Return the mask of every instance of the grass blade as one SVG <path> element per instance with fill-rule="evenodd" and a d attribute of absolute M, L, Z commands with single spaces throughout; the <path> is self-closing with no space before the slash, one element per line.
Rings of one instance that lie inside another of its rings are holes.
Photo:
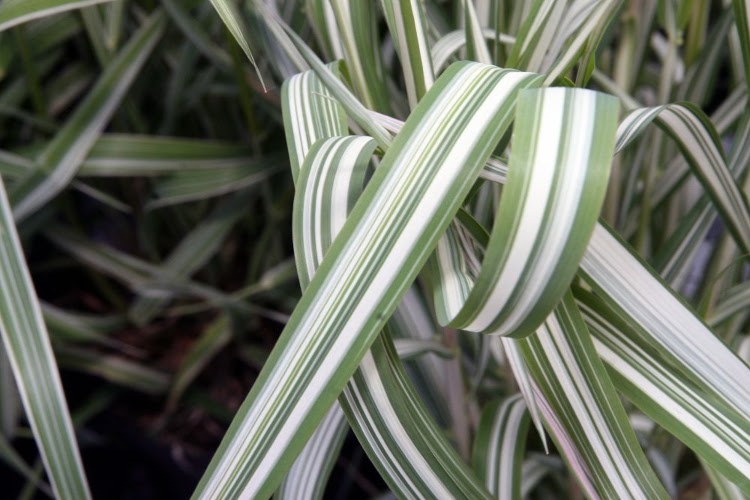
<path fill-rule="evenodd" d="M 669 498 L 648 462 L 629 423 L 624 409 L 601 361 L 597 356 L 594 346 L 572 295 L 568 293 L 542 327 L 534 334 L 519 341 L 526 360 L 536 382 L 576 444 L 589 469 L 598 493 L 604 498 Z"/>
<path fill-rule="evenodd" d="M 22 23 L 74 9 L 76 9 L 111 1 L 113 0 L 5 0 L 0 6 L 0 32 Z"/>
<path fill-rule="evenodd" d="M 473 454 L 473 466 L 479 473 L 489 491 L 496 498 L 520 498 L 521 488 L 522 461 L 525 448 L 525 440 L 529 424 L 529 417 L 522 396 L 518 394 L 501 401 L 497 400 L 487 405 L 483 411 L 477 432 Z"/>
<path fill-rule="evenodd" d="M 153 14 L 107 67 L 95 86 L 69 119 L 65 126 L 47 146 L 37 160 L 38 168 L 16 183 L 9 194 L 14 210 L 14 215 L 17 221 L 23 220 L 46 203 L 68 185 L 77 172 L 83 160 L 108 122 L 163 32 L 165 23 L 163 15 L 159 12 Z"/>
<path fill-rule="evenodd" d="M 644 341 L 644 335 L 633 331 L 638 328 L 615 313 L 600 299 L 583 291 L 576 291 L 577 299 L 595 341 L 596 348 L 609 370 L 618 389 L 656 422 L 693 449 L 696 453 L 724 475 L 741 485 L 746 492 L 750 491 L 750 426 L 747 421 L 733 409 L 720 402 L 721 396 L 714 393 L 707 384 L 697 385 L 684 379 L 679 371 L 674 369 L 674 360 L 667 360 L 661 351 Z"/>
<path fill-rule="evenodd" d="M 0 218 L 3 236 L 0 240 L 0 250 L 4 264 L 0 269 L 0 279 L 4 292 L 0 297 L 0 331 L 24 406 L 55 494 L 58 498 L 74 500 L 90 498 L 87 482 L 78 450 L 73 427 L 49 339 L 13 220 L 2 182 L 0 182 Z"/>

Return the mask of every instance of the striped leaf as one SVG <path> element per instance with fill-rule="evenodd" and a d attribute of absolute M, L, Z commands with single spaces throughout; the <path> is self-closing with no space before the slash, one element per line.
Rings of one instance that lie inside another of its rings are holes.
<path fill-rule="evenodd" d="M 0 295 L 0 330 L 7 355 L 10 360 L 17 386 L 55 495 L 59 498 L 72 500 L 90 498 L 90 495 L 65 397 L 39 304 L 23 254 L 4 187 L 0 180 L 0 220 L 2 224 L 2 235 L 0 250 L 3 264 L 0 268 L 0 279 L 4 293 Z"/>
<path fill-rule="evenodd" d="M 296 184 L 300 169 L 312 146 L 321 139 L 325 139 L 330 137 L 347 135 L 348 131 L 344 110 L 315 73 L 310 71 L 306 71 L 287 79 L 282 86 L 282 110 L 285 121 L 285 131 L 293 178 Z M 303 117 L 310 117 L 313 119 L 299 119 Z"/>
<path fill-rule="evenodd" d="M 402 341 L 416 334 L 407 329 L 417 321 L 414 312 L 400 306 L 371 350 L 364 358 L 345 388 L 340 402 L 353 430 L 393 491 L 407 497 L 437 495 L 482 497 L 486 495 L 479 482 L 472 474 L 444 437 L 422 404 L 407 378 L 390 340 L 391 335 Z M 304 291 L 331 244 L 342 227 L 347 215 L 362 191 L 370 158 L 376 143 L 370 138 L 351 136 L 320 141 L 312 147 L 302 168 L 295 200 L 294 236 L 300 279 Z M 309 449 L 309 442 L 302 460 L 310 464 L 310 456 L 319 456 L 317 450 Z M 329 426 L 317 430 L 312 440 L 319 441 L 318 434 L 331 432 Z M 303 486 L 297 485 L 293 489 L 297 491 Z M 319 490 L 316 485 L 309 490 Z"/>
<path fill-rule="evenodd" d="M 661 349 L 656 349 L 645 341 L 644 337 L 631 322 L 617 315 L 602 301 L 589 293 L 577 291 L 577 299 L 594 339 L 597 351 L 607 365 L 618 389 L 652 419 L 693 449 L 700 456 L 724 475 L 741 485 L 746 492 L 750 491 L 750 429 L 749 421 L 721 401 L 721 395 L 716 394 L 708 384 L 697 385 L 684 378 L 672 360 L 667 359 Z"/>
<path fill-rule="evenodd" d="M 522 395 L 515 395 L 501 401 L 497 400 L 487 405 L 483 410 L 476 436 L 472 460 L 474 468 L 484 481 L 487 488 L 495 498 L 519 498 L 521 493 L 521 483 L 522 461 L 525 449 L 525 440 L 529 423 L 529 419 Z"/>
<path fill-rule="evenodd" d="M 436 312 L 441 322 L 460 329 L 516 336 L 528 335 L 542 322 L 568 286 L 576 270 L 604 196 L 615 135 L 616 100 L 593 92 L 551 89 L 544 94 L 549 101 L 525 96 L 528 112 L 520 115 L 512 145 L 509 184 L 519 186 L 518 190 L 508 190 L 501 200 L 493 233 L 485 253 L 485 263 L 472 287 L 472 276 L 462 270 L 463 257 L 456 253 L 456 245 L 440 244 L 437 251 Z M 542 199 L 549 200 L 549 205 L 540 205 Z"/>
<path fill-rule="evenodd" d="M 626 413 L 595 349 L 572 294 L 568 293 L 542 326 L 532 335 L 519 341 L 525 358 L 537 384 L 574 441 L 586 464 L 599 495 L 604 498 L 669 498 L 649 464 L 628 421 Z"/>
<path fill-rule="evenodd" d="M 115 134 L 103 134 L 94 145 L 81 166 L 78 175 L 87 177 L 92 176 L 117 177 L 124 176 L 151 176 L 197 170 L 235 168 L 252 162 L 251 152 L 246 147 L 224 142 L 190 139 L 183 139 L 168 137 Z"/>
<path fill-rule="evenodd" d="M 744 75 L 746 83 L 750 86 L 750 3 L 746 0 L 732 0 L 735 20 L 739 37 L 742 54 Z"/>
<path fill-rule="evenodd" d="M 342 405 L 360 442 L 392 491 L 404 498 L 491 498 L 485 487 L 459 455 L 421 403 L 417 394 L 412 387 L 390 341 L 389 326 L 375 342 L 344 390 Z"/>
<path fill-rule="evenodd" d="M 156 198 L 148 202 L 145 208 L 149 210 L 172 205 L 226 195 L 255 186 L 282 169 L 277 159 L 267 158 L 260 161 L 255 161 L 233 168 L 198 170 L 173 174 L 158 181 L 155 186 Z"/>
<path fill-rule="evenodd" d="M 385 17 L 397 52 L 401 61 L 410 108 L 414 108 L 419 100 L 433 84 L 435 77 L 429 48 L 427 32 L 427 21 L 422 4 L 419 0 L 382 0 Z"/>
<path fill-rule="evenodd" d="M 0 32 L 22 23 L 71 10 L 111 1 L 113 0 L 4 0 L 0 7 Z"/>
<path fill-rule="evenodd" d="M 500 336 L 499 340 L 507 357 L 508 364 L 515 380 L 524 399 L 532 421 L 542 441 L 546 452 L 549 452 L 541 414 L 535 394 L 533 378 L 525 361 L 519 343 L 514 339 Z"/>
<path fill-rule="evenodd" d="M 117 108 L 130 85 L 133 81 L 159 39 L 164 29 L 165 21 L 163 15 L 159 12 L 152 14 L 139 30 L 106 68 L 94 87 L 61 129 L 36 160 L 37 168 L 15 183 L 9 194 L 16 220 L 21 221 L 37 210 L 66 187 L 76 174 L 82 162 Z"/>
<path fill-rule="evenodd" d="M 275 495 L 278 499 L 299 500 L 315 500 L 323 498 L 329 477 L 339 455 L 340 450 L 349 428 L 344 414 L 339 403 L 334 403 L 323 418 L 303 450 L 293 464 Z"/>
<path fill-rule="evenodd" d="M 384 71 L 376 35 L 378 17 L 376 2 L 352 2 L 344 0 L 330 0 L 335 15 L 349 73 L 355 92 L 361 101 L 367 108 L 383 112 L 387 112 L 392 108 L 387 90 L 386 82 L 387 78 Z"/>
<path fill-rule="evenodd" d="M 710 121 L 700 109 L 687 103 L 640 109 L 632 112 L 620 125 L 617 149 L 619 151 L 624 147 L 648 125 L 654 120 L 668 132 L 681 148 L 695 174 L 701 182 L 733 234 L 738 244 L 746 252 L 750 251 L 750 209 L 744 194 L 733 178 L 724 158 L 723 151 L 719 138 Z"/>
<path fill-rule="evenodd" d="M 265 91 L 265 85 L 250 48 L 249 43 L 248 31 L 243 19 L 233 0 L 210 0 L 213 6 L 253 66 L 260 80 L 261 84 Z"/>
<path fill-rule="evenodd" d="M 638 326 L 637 332 L 641 333 L 645 342 L 660 350 L 663 356 L 668 354 L 683 376 L 694 383 L 711 387 L 718 399 L 750 421 L 750 388 L 737 384 L 736 380 L 745 376 L 750 377 L 750 368 L 731 351 L 711 331 L 673 291 L 644 263 L 629 251 L 626 245 L 620 241 L 604 225 L 597 225 L 588 248 L 581 263 L 581 272 L 609 307 L 619 315 Z"/>
<path fill-rule="evenodd" d="M 538 80 L 534 75 L 503 71 L 480 65 L 462 64 L 451 67 L 421 101 L 388 152 L 317 271 L 248 398 L 240 410 L 196 492 L 197 497 L 248 495 L 266 496 L 277 487 L 285 468 L 280 465 L 289 464 L 351 375 L 422 265 L 460 204 L 496 142 L 509 124 L 514 97 L 518 90 Z M 442 146 L 426 155 L 416 154 L 426 142 Z M 374 261 L 371 252 L 382 252 L 384 259 Z M 292 367 L 298 376 L 283 373 Z M 456 117 L 464 117 L 459 126 L 455 124 Z M 401 222 L 394 224 L 394 213 Z"/>
<path fill-rule="evenodd" d="M 288 41 L 294 49 L 314 71 L 317 76 L 344 109 L 348 117 L 355 121 L 365 132 L 378 142 L 379 146 L 384 150 L 388 148 L 392 141 L 392 137 L 380 124 L 373 120 L 367 107 L 362 104 L 344 84 L 315 54 L 291 29 L 276 18 L 270 17 L 269 26 L 276 37 L 277 41 L 283 45 Z"/>
<path fill-rule="evenodd" d="M 467 44 L 466 30 L 456 30 L 445 35 L 441 38 L 433 45 L 431 50 L 432 58 L 432 66 L 439 72 L 454 55 Z M 502 44 L 514 44 L 515 38 L 505 34 L 499 34 L 492 30 L 485 28 L 482 31 L 484 37 L 489 40 L 493 40 L 497 38 Z"/>
<path fill-rule="evenodd" d="M 330 59 L 334 60 L 343 59 L 344 55 L 340 34 L 337 27 L 334 13 L 330 3 L 326 0 L 305 0 L 305 7 L 314 32 L 326 56 Z"/>

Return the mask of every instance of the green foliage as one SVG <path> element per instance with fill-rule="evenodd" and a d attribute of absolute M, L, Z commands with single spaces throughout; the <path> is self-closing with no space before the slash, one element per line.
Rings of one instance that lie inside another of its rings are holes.
<path fill-rule="evenodd" d="M 750 387 L 747 361 L 750 141 L 747 87 L 750 64 L 749 2 L 540 0 L 249 1 L 5 0 L 0 3 L 0 305 L 0 458 L 35 490 L 71 500 L 90 497 L 75 432 L 123 386 L 161 401 L 163 423 L 185 407 L 234 416 L 193 498 L 321 498 L 350 428 L 391 492 L 402 498 L 541 498 L 579 491 L 591 498 L 663 498 L 699 494 L 738 499 L 750 494 Z M 258 375 L 242 406 L 229 409 L 202 396 L 200 378 L 228 352 Z M 96 375 L 101 396 L 68 408 L 57 367 Z M 167 323 L 199 325 L 191 331 L 165 330 L 170 341 L 189 343 L 169 368 L 154 361 L 147 333 Z M 43 478 L 11 445 L 29 426 L 47 476 Z"/>

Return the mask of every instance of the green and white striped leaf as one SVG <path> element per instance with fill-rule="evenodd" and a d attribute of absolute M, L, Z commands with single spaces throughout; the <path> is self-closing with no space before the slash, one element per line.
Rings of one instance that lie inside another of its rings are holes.
<path fill-rule="evenodd" d="M 513 99 L 518 90 L 539 80 L 536 76 L 473 64 L 459 64 L 449 69 L 420 103 L 388 151 L 303 296 L 246 402 L 244 403 L 197 490 L 196 497 L 249 495 L 266 496 L 276 488 L 285 469 L 299 450 L 345 384 L 424 262 L 468 191 L 494 146 L 510 122 Z M 426 142 L 442 146 L 426 155 L 416 154 Z M 381 252 L 386 257 L 371 268 L 373 251 Z M 290 368 L 306 378 L 294 377 L 283 373 Z M 466 88 L 477 88 L 467 100 Z M 453 123 L 457 116 L 466 118 L 457 126 Z M 401 222 L 393 224 L 395 213 Z"/>
<path fill-rule="evenodd" d="M 704 194 L 687 214 L 664 246 L 654 258 L 654 265 L 664 279 L 675 289 L 679 289 L 694 262 L 694 258 L 718 214 L 708 195 Z M 747 178 L 748 166 L 750 166 L 750 119 L 746 116 L 737 127 L 733 139 L 732 153 L 728 165 L 733 177 L 739 181 Z"/>
<path fill-rule="evenodd" d="M 135 78 L 162 34 L 165 24 L 164 16 L 159 12 L 152 14 L 139 30 L 106 68 L 96 84 L 56 136 L 47 146 L 36 160 L 37 168 L 15 183 L 9 194 L 14 210 L 14 215 L 17 221 L 23 220 L 50 200 L 66 187 L 76 174 L 82 162 L 117 108 L 130 85 Z"/>
<path fill-rule="evenodd" d="M 393 320 L 389 320 L 387 327 L 360 365 L 345 388 L 340 402 L 353 430 L 393 491 L 405 496 L 485 496 L 482 486 L 444 437 L 422 404 L 405 375 L 404 369 L 389 339 L 391 333 L 401 341 L 414 336 L 413 332 L 399 328 L 415 325 L 415 314 L 399 306 Z M 345 219 L 362 190 L 370 158 L 376 145 L 373 139 L 362 137 L 343 137 L 320 141 L 312 147 L 302 168 L 295 203 L 294 233 L 300 280 L 304 290 L 331 243 L 342 227 Z M 309 463 L 311 455 L 319 455 L 317 451 L 306 448 L 302 460 Z M 329 432 L 330 427 L 315 432 Z M 310 489 L 317 490 L 320 486 L 314 485 Z"/>
<path fill-rule="evenodd" d="M 599 495 L 604 498 L 669 498 L 648 462 L 629 423 L 626 413 L 595 349 L 572 294 L 568 293 L 542 326 L 533 334 L 519 341 L 526 360 L 536 382 L 565 428 L 572 437 L 588 468 Z"/>
<path fill-rule="evenodd" d="M 389 326 L 382 332 L 344 390 L 342 405 L 360 442 L 392 491 L 405 498 L 491 498 L 479 478 L 467 465 L 426 410 L 409 381 L 390 340 Z"/>
<path fill-rule="evenodd" d="M 501 337 L 497 338 L 493 338 L 492 342 L 500 341 L 507 358 L 508 363 L 516 383 L 524 399 L 532 421 L 544 446 L 546 452 L 548 452 L 548 444 L 539 407 L 535 397 L 534 384 L 532 376 L 523 357 L 520 346 L 514 339 L 506 337 Z"/>
<path fill-rule="evenodd" d="M 436 312 L 440 321 L 458 329 L 516 336 L 528 335 L 541 323 L 560 298 L 574 275 L 604 197 L 614 143 L 617 104 L 613 98 L 583 90 L 549 89 L 538 101 L 526 96 L 528 112 L 520 115 L 514 134 L 508 183 L 519 188 L 506 192 L 501 200 L 493 232 L 484 257 L 485 262 L 474 284 L 458 247 L 443 239 L 438 247 L 436 263 Z M 545 206 L 540 200 L 549 200 Z"/>
<path fill-rule="evenodd" d="M 746 0 L 732 0 L 732 4 L 734 12 L 735 21 L 739 37 L 742 54 L 743 63 L 743 67 L 746 84 L 750 85 L 750 3 Z"/>
<path fill-rule="evenodd" d="M 22 23 L 71 10 L 111 1 L 113 0 L 4 0 L 0 7 L 0 32 Z"/>
<path fill-rule="evenodd" d="M 583 491 L 588 498 L 599 498 L 591 471 L 583 456 L 578 448 L 574 438 L 569 431 L 542 391 L 532 379 L 534 398 L 542 415 L 547 428 L 554 437 L 557 448 L 569 468 L 573 473 Z M 518 342 L 514 338 L 509 341 Z"/>
<path fill-rule="evenodd" d="M 455 54 L 467 44 L 466 30 L 456 30 L 445 35 L 434 44 L 431 49 L 433 67 L 439 72 L 443 67 Z M 488 40 L 498 40 L 502 43 L 511 45 L 515 42 L 515 38 L 502 33 L 498 34 L 493 30 L 485 28 L 482 31 L 484 37 Z"/>
<path fill-rule="evenodd" d="M 156 198 L 147 203 L 145 208 L 149 210 L 181 203 L 206 199 L 248 189 L 262 182 L 272 175 L 281 171 L 282 166 L 276 157 L 253 162 L 234 168 L 228 168 L 204 170 L 198 170 L 176 173 L 158 181 L 155 186 Z"/>
<path fill-rule="evenodd" d="M 464 29 L 466 33 L 466 41 L 467 55 L 469 59 L 488 64 L 492 64 L 493 60 L 486 43 L 482 29 L 480 24 L 472 1 L 462 0 L 463 13 L 464 19 Z"/>
<path fill-rule="evenodd" d="M 242 17 L 233 0 L 210 0 L 212 4 L 230 32 L 240 46 L 247 57 L 253 66 L 260 80 L 261 84 L 265 91 L 265 85 L 263 81 L 262 76 L 257 66 L 249 45 L 247 28 Z"/>
<path fill-rule="evenodd" d="M 251 151 L 247 147 L 234 144 L 215 141 L 153 136 L 145 136 L 118 134 L 103 134 L 98 139 L 81 165 L 78 175 L 87 177 L 94 176 L 112 177 L 129 176 L 152 176 L 177 173 L 193 170 L 204 170 L 228 168 L 236 168 L 253 162 Z"/>
<path fill-rule="evenodd" d="M 441 426 L 449 426 L 451 418 L 448 403 L 449 397 L 445 383 L 446 373 L 445 360 L 441 359 L 436 356 L 419 356 L 412 364 L 405 366 L 422 400 Z M 394 340 L 399 357 L 403 359 L 400 344 L 411 339 L 434 342 L 441 329 L 434 320 L 432 312 L 418 287 L 413 285 L 405 294 L 399 306 L 389 320 L 390 324 L 395 332 L 399 332 L 405 335 Z M 449 357 L 453 357 L 456 353 L 451 353 Z"/>
<path fill-rule="evenodd" d="M 393 39 L 396 51 L 400 58 L 410 106 L 412 110 L 419 100 L 433 84 L 435 78 L 429 46 L 427 31 L 427 25 L 428 21 L 424 13 L 422 2 L 418 0 L 382 0 L 383 9 L 387 23 Z"/>
<path fill-rule="evenodd" d="M 507 65 L 511 67 L 521 67 L 533 71 L 540 71 L 542 67 L 542 60 L 561 22 L 568 1 L 540 0 L 535 0 L 526 7 L 530 8 L 516 37 L 516 42 L 513 46 L 509 55 Z"/>
<path fill-rule="evenodd" d="M 724 475 L 741 485 L 746 492 L 750 492 L 750 424 L 737 411 L 720 402 L 721 395 L 716 394 L 708 384 L 696 385 L 683 377 L 679 370 L 675 369 L 674 361 L 665 356 L 662 349 L 656 349 L 645 341 L 645 334 L 636 332 L 637 327 L 615 313 L 603 301 L 588 293 L 579 290 L 576 295 L 583 314 L 594 338 L 597 351 L 607 365 L 618 389 L 652 419 L 693 449 L 696 453 Z"/>
<path fill-rule="evenodd" d="M 285 131 L 293 179 L 296 183 L 300 169 L 311 147 L 320 140 L 336 136 L 345 136 L 348 132 L 346 116 L 342 107 L 315 73 L 311 71 L 306 71 L 287 79 L 282 86 L 282 110 L 285 121 Z"/>
<path fill-rule="evenodd" d="M 719 138 L 710 121 L 700 109 L 687 103 L 682 103 L 642 109 L 631 112 L 621 124 L 618 133 L 617 151 L 619 151 L 635 138 L 649 124 L 654 120 L 668 132 L 681 148 L 695 174 L 701 182 L 733 234 L 737 242 L 745 252 L 750 251 L 750 209 L 744 194 L 734 180 L 725 160 Z"/>
<path fill-rule="evenodd" d="M 627 247 L 601 223 L 596 228 L 581 264 L 581 273 L 611 309 L 638 327 L 635 331 L 642 334 L 645 342 L 660 350 L 663 356 L 667 354 L 685 378 L 700 386 L 710 386 L 718 399 L 750 421 L 750 389 L 735 381 L 750 376 L 750 370 L 691 310 L 649 267 L 629 251 Z"/>
<path fill-rule="evenodd" d="M 704 464 L 704 468 L 713 488 L 714 493 L 719 500 L 747 500 L 749 495 L 744 494 L 740 488 L 707 464 Z"/>
<path fill-rule="evenodd" d="M 275 495 L 280 500 L 317 500 L 323 498 L 329 477 L 338 457 L 349 427 L 340 405 L 336 401 L 325 415 L 302 451 L 293 464 Z"/>
<path fill-rule="evenodd" d="M 343 48 L 334 13 L 329 1 L 325 0 L 305 0 L 305 7 L 307 11 L 308 18 L 325 55 L 332 60 L 338 60 L 344 58 Z"/>
<path fill-rule="evenodd" d="M 485 164 L 483 169 L 480 173 L 480 177 L 487 180 L 498 183 L 505 183 L 507 179 L 508 168 L 506 160 L 496 156 L 491 156 Z M 368 114 L 374 123 L 378 126 L 384 129 L 384 131 L 396 134 L 400 131 L 404 123 L 400 120 L 372 111 L 368 112 Z"/>
<path fill-rule="evenodd" d="M 0 241 L 0 254 L 3 264 L 0 268 L 0 280 L 3 292 L 0 296 L 0 330 L 7 355 L 11 364 L 21 398 L 55 494 L 58 498 L 74 500 L 90 498 L 87 482 L 78 450 L 75 435 L 56 364 L 32 281 L 24 259 L 23 252 L 3 185 L 0 180 L 0 219 L 2 226 L 2 237 Z"/>
<path fill-rule="evenodd" d="M 330 0 L 337 22 L 338 30 L 343 47 L 348 70 L 355 92 L 365 107 L 382 112 L 388 112 L 391 108 L 386 82 L 387 77 L 384 71 L 377 39 L 377 23 L 378 19 L 376 2 L 351 2 L 347 0 Z"/>
<path fill-rule="evenodd" d="M 487 488 L 495 498 L 521 498 L 522 465 L 529 422 L 529 417 L 523 397 L 519 394 L 502 400 L 496 400 L 487 405 L 483 410 L 476 436 L 472 459 L 473 467 L 484 481 Z"/>
<path fill-rule="evenodd" d="M 290 28 L 277 19 L 271 18 L 268 24 L 279 43 L 283 44 L 290 42 L 294 49 L 314 71 L 317 76 L 344 109 L 349 118 L 356 122 L 365 132 L 378 142 L 379 146 L 384 150 L 388 148 L 392 141 L 391 135 L 378 123 L 371 116 L 371 111 L 358 100 L 354 95 L 344 84 L 315 54 Z"/>

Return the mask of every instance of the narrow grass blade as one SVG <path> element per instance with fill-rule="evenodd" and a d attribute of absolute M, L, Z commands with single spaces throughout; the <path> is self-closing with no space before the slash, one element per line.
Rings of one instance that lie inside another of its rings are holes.
<path fill-rule="evenodd" d="M 51 498 L 53 497 L 53 493 L 49 485 L 41 481 L 38 474 L 29 466 L 13 447 L 5 436 L 0 435 L 0 459 L 8 466 L 22 476 L 28 481 L 45 494 Z"/>
<path fill-rule="evenodd" d="M 39 170 L 32 172 L 15 184 L 10 194 L 16 220 L 21 221 L 46 203 L 66 187 L 76 174 L 83 160 L 108 122 L 163 32 L 165 21 L 161 12 L 155 12 L 145 23 L 107 67 L 95 86 L 69 119 L 64 127 L 48 145 L 37 160 Z"/>
<path fill-rule="evenodd" d="M 324 498 L 325 489 L 349 428 L 341 406 L 336 401 L 325 415 L 311 438 L 288 472 L 275 496 L 280 500 L 319 500 Z"/>
<path fill-rule="evenodd" d="M 183 238 L 162 263 L 162 272 L 186 279 L 203 266 L 219 249 L 229 232 L 236 223 L 245 213 L 249 204 L 249 197 L 243 193 L 239 193 L 219 203 L 214 210 Z M 167 298 L 140 297 L 131 305 L 128 315 L 136 324 L 143 325 L 148 324 L 168 302 Z"/>
<path fill-rule="evenodd" d="M 265 84 L 263 81 L 262 76 L 257 66 L 249 45 L 249 36 L 243 19 L 233 0 L 210 0 L 212 4 L 230 32 L 233 36 L 255 69 L 255 70 L 265 91 Z"/>
<path fill-rule="evenodd" d="M 45 231 L 45 236 L 53 243 L 82 263 L 125 284 L 134 292 L 156 298 L 162 298 L 179 296 L 198 297 L 207 301 L 215 307 L 228 309 L 251 314 L 258 314 L 284 324 L 287 319 L 286 315 L 244 302 L 241 297 L 230 295 L 209 286 L 173 275 L 165 275 L 161 267 L 142 260 L 133 256 L 101 244 L 97 244 L 67 229 L 59 227 Z"/>
<path fill-rule="evenodd" d="M 592 341 L 571 293 L 568 293 L 536 333 L 519 341 L 526 360 L 536 382 L 576 445 L 591 472 L 598 493 L 604 498 L 669 498 L 648 462 L 630 425 L 624 409 L 601 361 L 597 355 Z"/>
<path fill-rule="evenodd" d="M 247 147 L 230 143 L 215 141 L 153 136 L 146 136 L 119 134 L 103 134 L 94 145 L 81 166 L 78 175 L 83 176 L 123 177 L 136 176 L 155 176 L 195 170 L 204 170 L 228 168 L 238 168 L 253 162 L 251 151 Z"/>
<path fill-rule="evenodd" d="M 347 0 L 330 0 L 337 22 L 339 32 L 344 50 L 347 67 L 355 91 L 361 101 L 367 108 L 386 113 L 390 111 L 391 105 L 387 90 L 387 77 L 384 71 L 376 34 L 378 17 L 376 2 L 351 2 Z"/>
<path fill-rule="evenodd" d="M 342 405 L 359 440 L 391 489 L 403 498 L 491 498 L 483 484 L 459 455 L 421 403 L 408 378 L 390 340 L 389 326 L 382 332 L 362 361 L 343 393 Z"/>
<path fill-rule="evenodd" d="M 542 416 L 537 402 L 535 397 L 534 384 L 532 376 L 523 357 L 520 346 L 513 338 L 501 337 L 496 340 L 501 342 L 514 378 L 524 399 L 531 418 L 537 432 L 544 446 L 545 452 L 549 453 L 546 434 L 544 430 Z"/>
<path fill-rule="evenodd" d="M 433 84 L 435 78 L 429 46 L 427 32 L 427 21 L 422 3 L 418 0 L 382 0 L 383 10 L 397 52 L 401 61 L 410 107 L 414 108 L 419 100 Z"/>
<path fill-rule="evenodd" d="M 473 2 L 468 0 L 462 0 L 463 11 L 467 46 L 467 52 L 470 59 L 487 64 L 492 64 L 493 60 L 486 43 L 483 32 L 476 13 Z"/>
<path fill-rule="evenodd" d="M 746 492 L 750 491 L 750 425 L 741 415 L 721 402 L 721 395 L 717 394 L 706 384 L 697 385 L 685 379 L 681 372 L 675 369 L 674 361 L 665 357 L 662 350 L 649 345 L 644 337 L 631 322 L 615 313 L 600 299 L 583 291 L 577 291 L 577 299 L 595 341 L 597 351 L 607 365 L 618 389 L 652 419 L 694 450 L 701 457 L 724 475 L 741 485 Z"/>
<path fill-rule="evenodd" d="M 0 32 L 22 23 L 36 19 L 64 12 L 69 10 L 76 9 L 111 1 L 113 0 L 5 0 L 0 6 Z"/>
<path fill-rule="evenodd" d="M 734 409 L 745 418 L 750 420 L 750 388 L 735 382 L 739 379 L 750 376 L 750 370 L 746 364 L 727 348 L 675 293 L 671 291 L 649 267 L 629 251 L 626 245 L 600 223 L 595 230 L 588 248 L 581 263 L 582 274 L 612 309 L 638 327 L 637 331 L 643 334 L 645 342 L 659 349 L 663 354 L 668 353 L 684 377 L 696 384 L 710 386 L 724 404 Z"/>
<path fill-rule="evenodd" d="M 750 86 L 750 2 L 747 0 L 732 0 L 735 20 L 739 36 L 741 49 L 743 58 L 743 68 L 746 83 Z"/>
<path fill-rule="evenodd" d="M 255 186 L 281 170 L 282 166 L 278 160 L 269 158 L 270 159 L 258 160 L 238 167 L 217 169 L 187 171 L 173 174 L 157 182 L 155 188 L 156 198 L 148 202 L 145 208 L 149 210 L 181 203 L 212 198 L 217 196 L 226 195 Z"/>
<path fill-rule="evenodd" d="M 574 474 L 587 498 L 599 499 L 592 473 L 577 446 L 575 439 L 569 432 L 567 428 L 546 397 L 543 391 L 532 382 L 534 396 L 550 434 L 554 437 L 557 447 L 568 467 Z M 515 343 L 514 339 L 509 339 Z"/>
<path fill-rule="evenodd" d="M 474 469 L 478 472 L 491 494 L 496 498 L 520 498 L 522 464 L 529 422 L 529 416 L 521 394 L 506 399 L 493 401 L 484 408 L 475 439 L 472 461 Z"/>
<path fill-rule="evenodd" d="M 456 30 L 445 35 L 436 42 L 431 48 L 432 62 L 434 69 L 439 72 L 455 54 L 467 44 L 466 30 Z M 512 44 L 516 41 L 514 37 L 485 28 L 481 31 L 485 39 L 492 40 L 498 39 L 503 44 Z"/>
<path fill-rule="evenodd" d="M 305 7 L 308 13 L 308 17 L 318 40 L 325 54 L 329 60 L 336 60 L 343 59 L 344 55 L 341 37 L 336 24 L 335 15 L 329 1 L 325 0 L 305 0 Z"/>
<path fill-rule="evenodd" d="M 701 182 L 733 234 L 738 244 L 746 253 L 750 251 L 750 209 L 744 194 L 735 181 L 726 163 L 719 138 L 710 121 L 700 109 L 687 103 L 634 110 L 621 124 L 618 133 L 618 152 L 654 120 L 673 137 L 682 150 L 695 174 Z"/>
<path fill-rule="evenodd" d="M 269 28 L 275 36 L 277 41 L 283 45 L 291 43 L 293 50 L 302 57 L 323 83 L 346 111 L 347 115 L 353 120 L 369 135 L 378 142 L 379 146 L 384 150 L 388 148 L 392 141 L 390 134 L 379 124 L 372 119 L 367 108 L 360 102 L 344 84 L 315 54 L 293 31 L 280 20 L 269 14 L 266 16 Z"/>
<path fill-rule="evenodd" d="M 70 346 L 60 346 L 55 349 L 55 353 L 60 361 L 61 365 L 67 368 L 98 376 L 115 384 L 142 392 L 146 394 L 156 395 L 165 394 L 169 386 L 169 378 L 165 373 L 116 355 L 104 355 L 84 349 Z"/>
<path fill-rule="evenodd" d="M 54 491 L 59 498 L 73 500 L 91 498 L 77 447 L 75 435 L 53 353 L 28 269 L 25 263 L 22 249 L 2 182 L 0 182 L 0 220 L 3 236 L 0 240 L 0 250 L 4 264 L 0 269 L 0 279 L 4 292 L 0 297 L 0 331 L 24 406 Z"/>
<path fill-rule="evenodd" d="M 513 46 L 509 55 L 507 65 L 511 67 L 517 67 L 524 68 L 530 71 L 537 71 L 541 69 L 543 57 L 561 21 L 568 1 L 540 0 L 535 0 L 525 7 L 530 9 L 516 37 L 516 42 Z"/>

